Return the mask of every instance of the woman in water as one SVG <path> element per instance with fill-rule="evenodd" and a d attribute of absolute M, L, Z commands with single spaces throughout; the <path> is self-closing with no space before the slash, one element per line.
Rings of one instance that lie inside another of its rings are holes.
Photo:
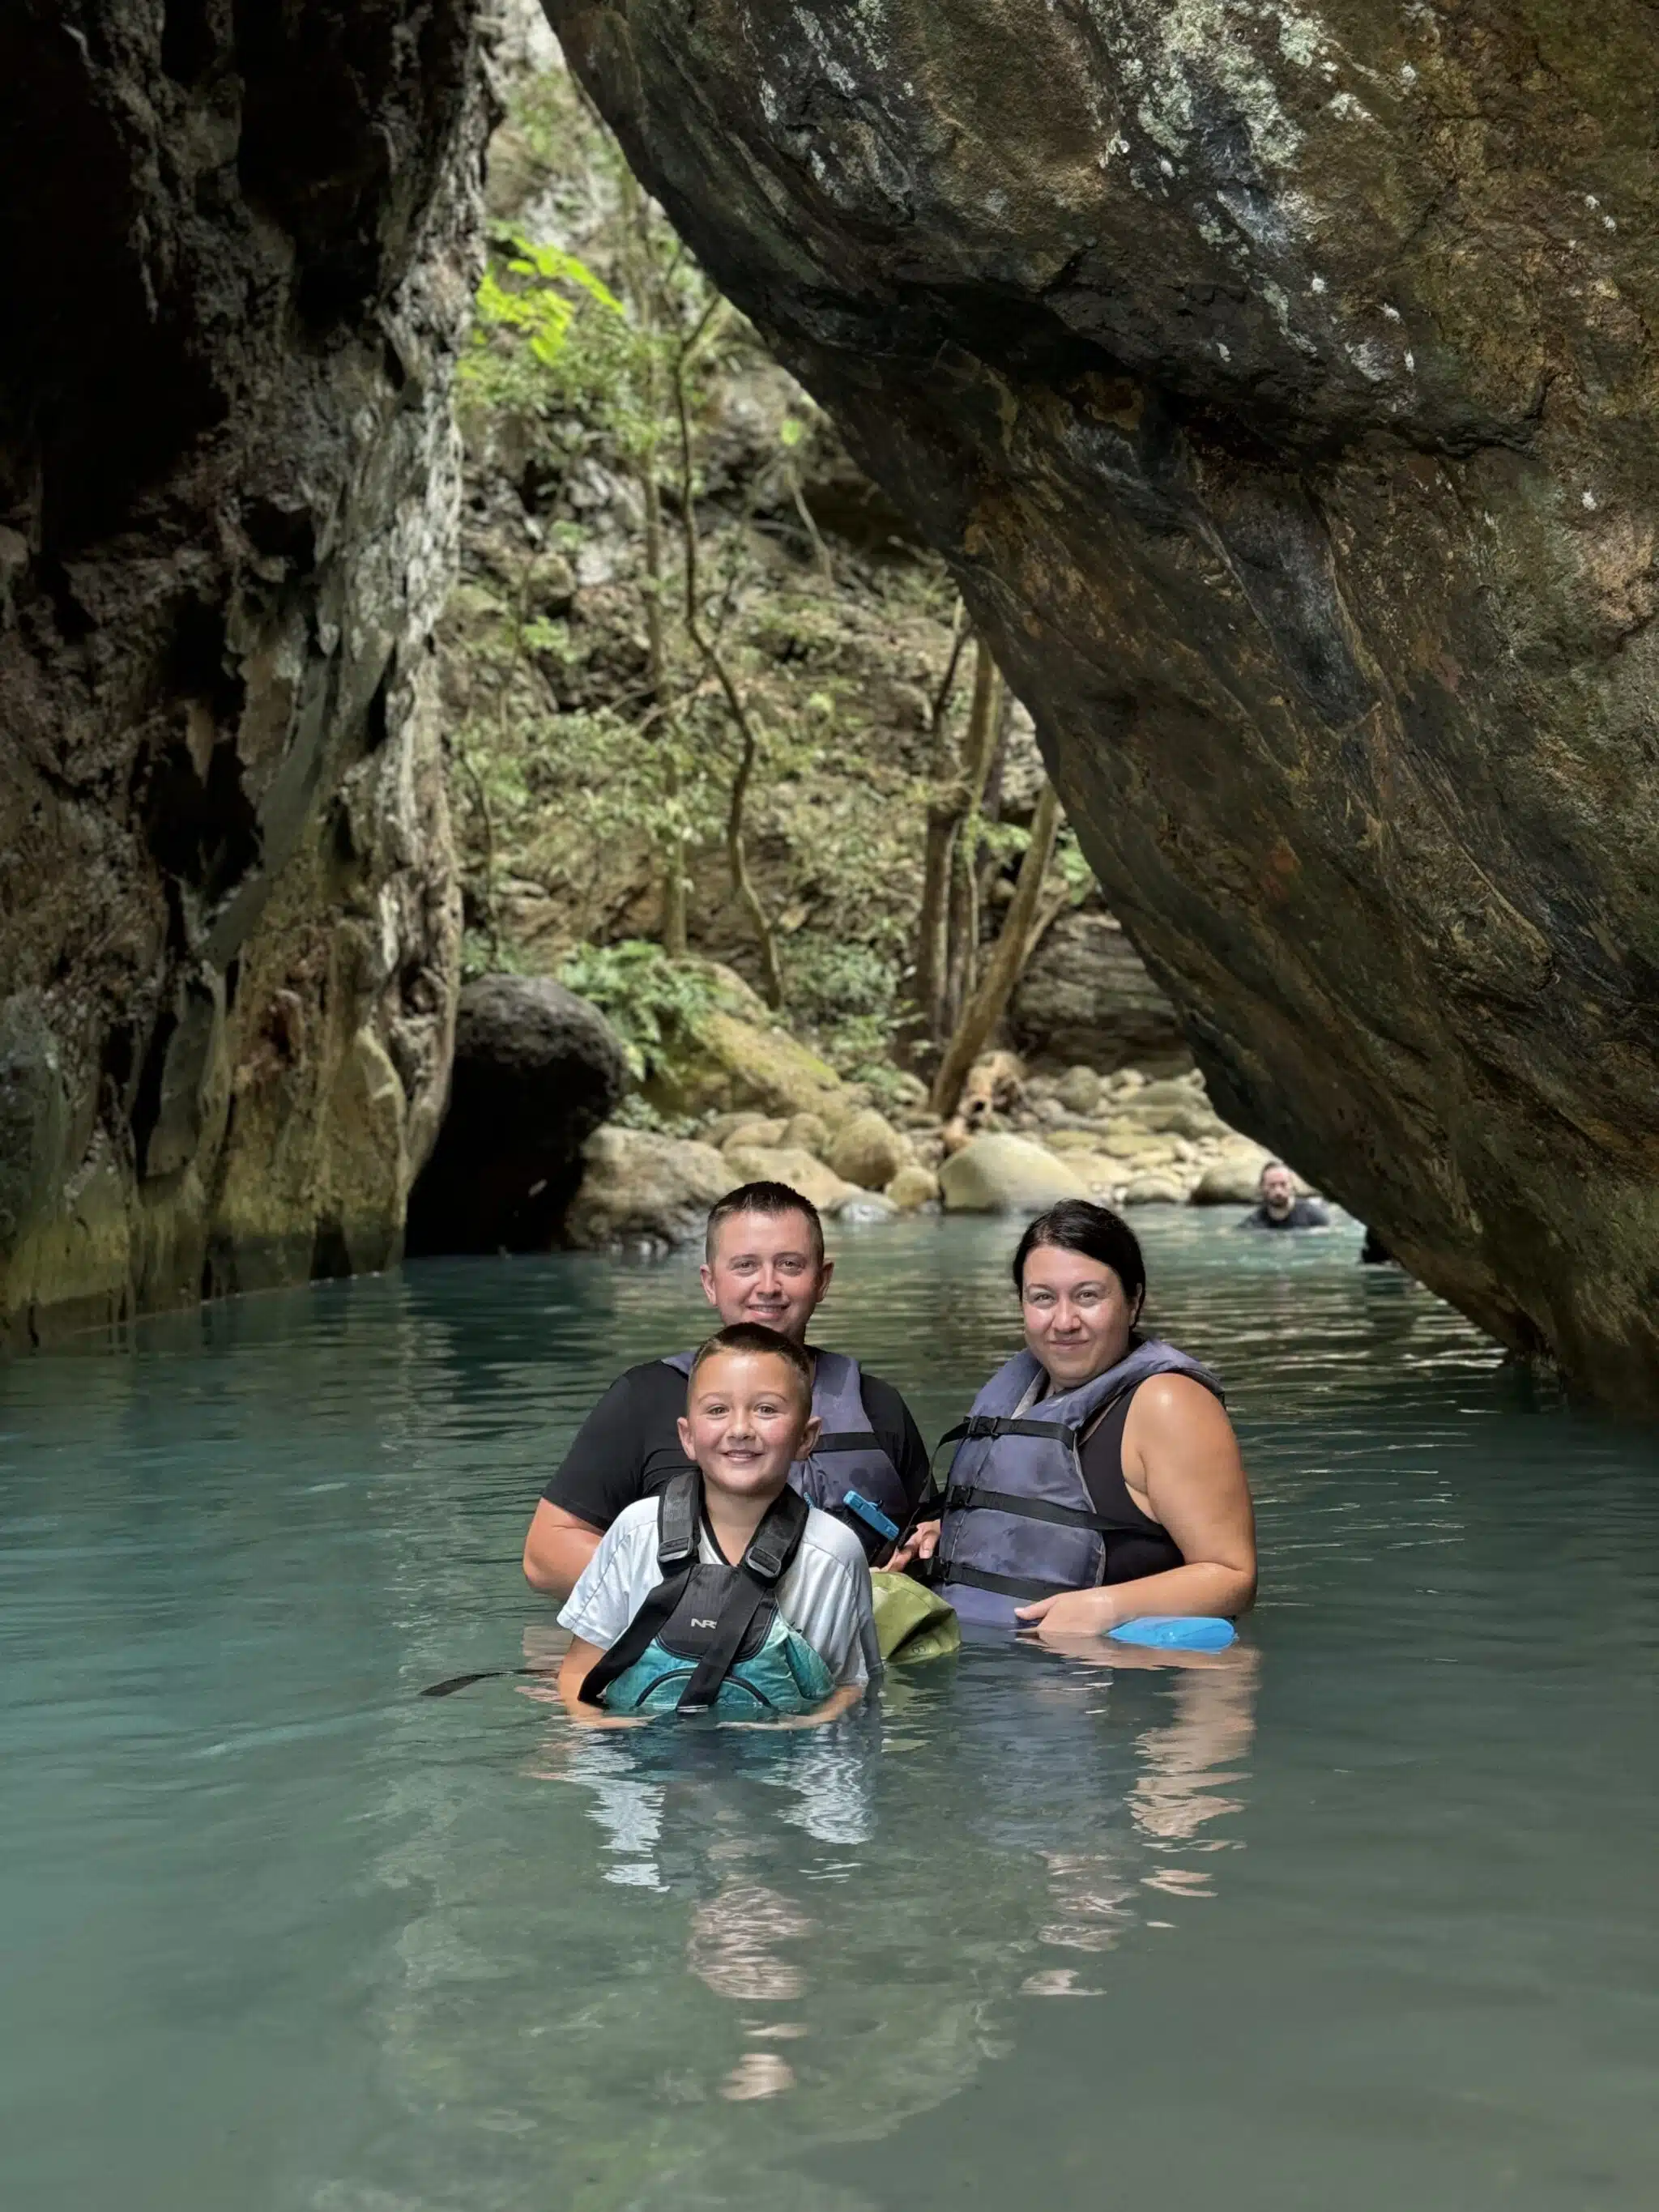
<path fill-rule="evenodd" d="M 1109 1208 L 1066 1200 L 1030 1223 L 1012 1261 L 1027 1347 L 991 1377 L 961 1428 L 939 1519 L 921 1525 L 894 1556 L 893 1566 L 932 1559 L 933 1583 L 969 1623 L 1039 1629 L 1046 1638 L 1098 1635 L 1128 1620 L 1152 1615 L 1236 1615 L 1250 1605 L 1255 1585 L 1255 1525 L 1248 1483 L 1216 1378 L 1175 1346 L 1138 1333 L 1146 1279 L 1139 1243 L 1126 1223 Z"/>

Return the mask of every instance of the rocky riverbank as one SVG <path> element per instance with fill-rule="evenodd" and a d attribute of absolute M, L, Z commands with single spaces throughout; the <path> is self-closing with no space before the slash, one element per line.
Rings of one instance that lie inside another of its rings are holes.
<path fill-rule="evenodd" d="M 992 1054 L 973 1071 L 960 1110 L 943 1125 L 914 1078 L 890 1082 L 881 1104 L 773 1021 L 738 976 L 710 966 L 708 1001 L 670 1036 L 641 1086 L 622 1099 L 627 1052 L 597 1011 L 548 979 L 493 975 L 468 985 L 460 1002 L 455 1103 L 444 1136 L 410 1202 L 410 1247 L 416 1251 L 535 1250 L 561 1245 L 600 1249 L 665 1250 L 699 1237 L 708 1206 L 735 1183 L 772 1179 L 796 1188 L 829 1217 L 868 1224 L 925 1210 L 1031 1213 L 1064 1196 L 1086 1196 L 1119 1206 L 1249 1202 L 1267 1154 L 1217 1116 L 1195 1073 L 1166 1079 L 1129 1066 L 1105 1073 L 1080 1062 L 1060 1075 L 1031 1072 L 1010 1051 Z"/>

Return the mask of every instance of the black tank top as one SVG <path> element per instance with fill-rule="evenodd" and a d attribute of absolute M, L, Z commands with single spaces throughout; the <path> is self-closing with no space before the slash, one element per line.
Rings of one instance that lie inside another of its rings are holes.
<path fill-rule="evenodd" d="M 1122 1470 L 1123 1431 L 1135 1393 L 1133 1389 L 1109 1405 L 1079 1448 L 1081 1470 L 1096 1515 L 1109 1524 L 1103 1534 L 1105 1560 L 1101 1580 L 1103 1584 L 1121 1584 L 1184 1565 L 1183 1555 L 1166 1530 L 1135 1505 Z"/>

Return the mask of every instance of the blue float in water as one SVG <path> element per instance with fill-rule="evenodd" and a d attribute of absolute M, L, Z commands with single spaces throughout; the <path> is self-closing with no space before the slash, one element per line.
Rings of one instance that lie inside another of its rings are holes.
<path fill-rule="evenodd" d="M 1124 1622 L 1107 1632 L 1111 1638 L 1126 1644 L 1157 1649 L 1212 1652 L 1224 1650 L 1236 1641 L 1236 1630 L 1229 1620 L 1218 1617 L 1148 1616 Z"/>

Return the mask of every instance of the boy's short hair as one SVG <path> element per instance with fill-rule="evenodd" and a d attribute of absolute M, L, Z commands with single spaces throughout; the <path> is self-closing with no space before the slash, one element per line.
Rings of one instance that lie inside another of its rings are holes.
<path fill-rule="evenodd" d="M 753 1355 L 772 1355 L 782 1358 L 791 1370 L 797 1387 L 797 1396 L 804 1414 L 811 1413 L 813 1388 L 813 1365 L 810 1356 L 800 1345 L 763 1324 L 744 1322 L 724 1328 L 705 1340 L 696 1352 L 688 1382 L 688 1400 L 702 1367 L 709 1358 L 722 1352 Z"/>
<path fill-rule="evenodd" d="M 761 1180 L 746 1183 L 725 1194 L 711 1209 L 707 1218 L 705 1259 L 713 1263 L 720 1229 L 726 1220 L 740 1214 L 750 1213 L 773 1218 L 797 1211 L 806 1218 L 816 1261 L 821 1268 L 824 1257 L 824 1243 L 821 1215 L 813 1202 L 788 1185 L 778 1182 Z"/>

